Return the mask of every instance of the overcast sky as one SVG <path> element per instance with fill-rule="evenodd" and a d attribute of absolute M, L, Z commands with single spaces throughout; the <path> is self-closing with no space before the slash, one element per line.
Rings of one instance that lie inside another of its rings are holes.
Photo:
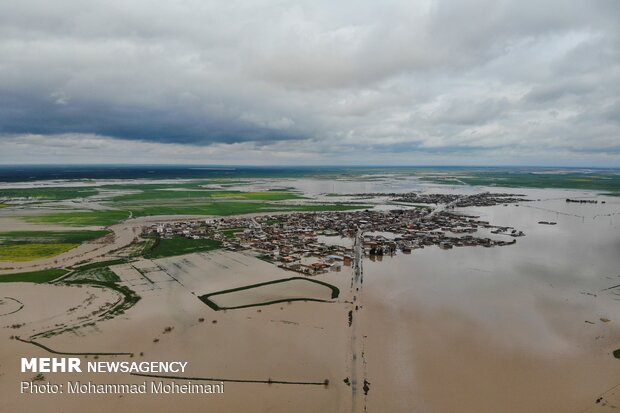
<path fill-rule="evenodd" d="M 620 166 L 620 0 L 438 0 L 273 1 L 143 0 L 22 0 L 0 2 L 0 163 L 92 163 L 309 164 L 391 164 Z"/>

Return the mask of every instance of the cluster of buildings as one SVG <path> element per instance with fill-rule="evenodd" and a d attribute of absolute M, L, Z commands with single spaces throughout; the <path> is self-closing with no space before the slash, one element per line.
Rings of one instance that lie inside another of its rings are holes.
<path fill-rule="evenodd" d="M 364 210 L 360 211 L 278 214 L 255 217 L 230 217 L 191 222 L 181 222 L 157 224 L 145 229 L 146 233 L 154 233 L 161 237 L 184 236 L 190 238 L 210 238 L 220 241 L 223 247 L 230 250 L 252 250 L 262 259 L 272 262 L 285 269 L 308 275 L 314 275 L 330 271 L 340 271 L 342 267 L 351 265 L 353 260 L 353 240 L 358 230 L 362 230 L 364 255 L 374 260 L 399 253 L 409 254 L 412 250 L 432 246 L 438 246 L 443 249 L 465 246 L 479 246 L 488 247 L 508 245 L 516 242 L 515 238 L 525 234 L 510 227 L 493 226 L 477 217 L 440 212 L 433 215 L 422 209 L 397 209 L 388 211 Z M 488 236 L 474 236 L 478 233 L 488 233 Z"/>
<path fill-rule="evenodd" d="M 567 198 L 566 201 L 568 203 L 579 203 L 583 204 L 584 203 L 597 204 L 598 202 L 598 200 L 580 199 L 573 199 Z M 605 201 L 601 202 L 604 203 L 605 203 Z"/>
<path fill-rule="evenodd" d="M 195 221 L 179 221 L 173 222 L 159 223 L 143 228 L 143 234 L 151 234 L 164 239 L 168 239 L 177 236 L 182 236 L 187 238 L 196 239 L 205 238 L 204 226 L 201 222 Z"/>
<path fill-rule="evenodd" d="M 482 193 L 469 195 L 445 194 L 419 194 L 415 193 L 397 194 L 390 194 L 394 201 L 399 202 L 427 204 L 446 204 L 455 207 L 469 207 L 492 206 L 502 204 L 517 203 L 527 201 L 522 194 L 498 193 L 493 193 L 486 192 Z"/>

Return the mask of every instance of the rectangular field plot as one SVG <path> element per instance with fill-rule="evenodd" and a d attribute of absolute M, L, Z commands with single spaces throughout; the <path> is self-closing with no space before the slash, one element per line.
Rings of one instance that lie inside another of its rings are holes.
<path fill-rule="evenodd" d="M 321 281 L 299 277 L 291 277 L 293 278 L 281 279 L 217 292 L 204 295 L 199 297 L 202 301 L 214 310 L 235 309 L 273 304 L 282 302 L 301 301 L 311 301 L 328 302 L 338 297 L 339 293 L 338 288 L 332 285 Z"/>

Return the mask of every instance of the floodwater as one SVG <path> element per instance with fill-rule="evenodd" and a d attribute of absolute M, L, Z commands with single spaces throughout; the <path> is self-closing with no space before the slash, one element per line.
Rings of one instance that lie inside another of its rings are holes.
<path fill-rule="evenodd" d="M 367 335 L 366 356 L 371 392 L 368 398 L 368 411 L 418 412 L 580 412 L 619 402 L 611 389 L 620 384 L 620 362 L 611 353 L 620 346 L 620 288 L 614 288 L 620 284 L 620 199 L 598 196 L 599 204 L 567 204 L 564 198 L 591 195 L 564 191 L 518 190 L 539 201 L 514 205 L 463 209 L 463 213 L 477 215 L 493 224 L 512 226 L 527 233 L 515 245 L 493 248 L 467 247 L 444 250 L 435 247 L 416 250 L 410 255 L 383 258 L 381 262 L 365 261 L 363 329 Z M 540 220 L 558 222 L 554 225 L 538 224 Z"/>
<path fill-rule="evenodd" d="M 68 351 L 134 351 L 138 360 L 189 360 L 192 375 L 244 379 L 279 379 L 316 382 L 329 379 L 329 386 L 295 386 L 264 384 L 227 384 L 224 397 L 205 399 L 197 396 L 143 397 L 85 396 L 81 398 L 22 397 L 13 390 L 0 403 L 0 411 L 39 410 L 78 412 L 88 401 L 91 411 L 170 411 L 174 409 L 209 409 L 214 411 L 351 412 L 351 387 L 344 381 L 352 376 L 349 310 L 356 307 L 357 339 L 363 351 L 363 362 L 357 370 L 358 382 L 366 378 L 370 388 L 358 412 L 490 412 L 591 412 L 619 405 L 620 362 L 611 355 L 620 345 L 620 199 L 579 191 L 423 186 L 414 180 L 348 181 L 300 179 L 264 181 L 265 187 L 291 186 L 310 194 L 326 193 L 393 192 L 416 189 L 428 192 L 468 192 L 488 190 L 524 194 L 537 201 L 514 205 L 463 209 L 456 211 L 498 224 L 526 232 L 514 245 L 493 248 L 465 247 L 447 250 L 431 247 L 374 261 L 364 260 L 363 289 L 359 294 L 350 287 L 350 267 L 315 277 L 340 287 L 341 297 L 334 303 L 299 302 L 216 312 L 197 299 L 198 295 L 296 275 L 244 254 L 221 251 L 155 260 L 144 260 L 113 268 L 125 283 L 142 295 L 142 300 L 124 315 L 77 332 L 41 340 L 53 348 Z M 37 306 L 34 298 L 49 297 L 49 288 L 70 293 L 73 300 L 53 300 L 60 314 L 82 302 L 91 290 L 56 286 L 5 284 L 0 305 L 2 327 L 18 322 L 27 322 L 18 332 L 25 335 L 58 320 L 31 311 L 46 311 L 47 306 Z M 16 331 L 3 327 L 0 336 L 5 344 L 0 381 L 2 388 L 16 388 L 17 380 L 31 377 L 16 374 L 20 355 L 47 355 L 43 350 L 7 338 Z M 137 377 L 83 375 L 82 380 L 137 382 Z M 565 198 L 598 199 L 598 204 L 566 204 Z M 322 241 L 350 246 L 352 240 L 335 237 L 319 237 Z M 14 314 L 15 303 L 4 296 L 20 300 L 26 306 Z M 60 374 L 48 378 L 56 381 L 76 378 Z M 105 302 L 109 299 L 98 294 L 93 303 Z M 538 221 L 553 221 L 557 225 L 542 225 Z"/>

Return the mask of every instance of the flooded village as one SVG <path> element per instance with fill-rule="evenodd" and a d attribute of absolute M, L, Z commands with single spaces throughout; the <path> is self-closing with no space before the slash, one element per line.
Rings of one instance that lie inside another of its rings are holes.
<path fill-rule="evenodd" d="M 523 194 L 501 193 L 494 193 L 486 192 L 470 195 L 448 194 L 422 194 L 413 192 L 407 193 L 373 193 L 357 194 L 361 197 L 389 197 L 393 202 L 420 204 L 445 204 L 450 207 L 469 207 L 492 206 L 503 204 L 516 203 L 529 201 Z"/>
<path fill-rule="evenodd" d="M 450 195 L 422 195 L 421 198 L 439 205 L 435 210 L 427 207 L 402 209 L 350 211 L 346 212 L 323 212 L 265 215 L 257 217 L 236 217 L 154 224 L 144 228 L 143 235 L 167 238 L 181 236 L 194 239 L 209 238 L 220 242 L 223 248 L 234 251 L 251 250 L 260 258 L 273 263 L 284 269 L 307 275 L 314 275 L 330 271 L 340 271 L 343 266 L 350 266 L 353 260 L 352 240 L 359 229 L 362 233 L 363 249 L 365 256 L 374 261 L 400 253 L 409 254 L 413 250 L 436 245 L 443 249 L 468 246 L 494 247 L 514 244 L 524 233 L 516 228 L 497 226 L 473 216 L 447 212 L 442 209 L 461 202 L 465 205 L 485 206 L 492 204 L 523 201 L 523 199 L 509 194 L 479 195 L 454 198 Z"/>

